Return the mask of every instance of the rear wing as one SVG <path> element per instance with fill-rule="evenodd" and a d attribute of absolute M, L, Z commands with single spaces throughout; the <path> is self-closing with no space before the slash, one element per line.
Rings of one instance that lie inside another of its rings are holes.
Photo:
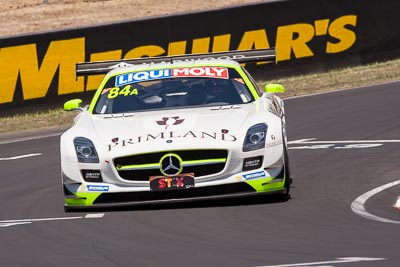
<path fill-rule="evenodd" d="M 219 52 L 199 54 L 195 54 L 171 56 L 151 57 L 105 61 L 78 63 L 76 65 L 76 75 L 81 76 L 99 74 L 105 74 L 115 68 L 123 67 L 127 67 L 131 65 L 146 64 L 164 63 L 187 62 L 199 60 L 224 59 L 228 59 L 233 60 L 239 63 L 266 62 L 276 62 L 276 57 L 275 48 L 268 49 L 261 49 L 253 50 L 235 51 Z"/>

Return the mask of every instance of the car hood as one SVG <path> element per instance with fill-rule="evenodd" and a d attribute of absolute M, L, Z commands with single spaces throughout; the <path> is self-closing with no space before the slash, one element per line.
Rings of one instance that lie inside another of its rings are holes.
<path fill-rule="evenodd" d="M 166 149 L 190 149 L 190 147 L 203 148 L 211 147 L 216 148 L 221 148 L 237 144 L 241 146 L 243 137 L 251 123 L 249 117 L 253 116 L 257 109 L 255 103 L 242 105 L 180 109 L 159 111 L 141 112 L 130 114 L 98 115 L 90 115 L 93 127 L 98 139 L 102 146 L 105 151 L 110 152 L 120 151 L 124 150 L 124 153 L 135 153 L 147 151 L 161 150 L 168 146 Z M 133 152 L 126 152 L 127 149 Z"/>

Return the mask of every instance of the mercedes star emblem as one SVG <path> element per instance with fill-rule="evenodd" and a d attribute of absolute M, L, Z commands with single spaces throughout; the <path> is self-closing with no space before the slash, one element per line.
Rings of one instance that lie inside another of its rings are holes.
<path fill-rule="evenodd" d="M 163 175 L 168 176 L 172 176 L 180 174 L 182 170 L 182 160 L 178 155 L 170 153 L 163 156 L 160 161 L 160 170 Z"/>

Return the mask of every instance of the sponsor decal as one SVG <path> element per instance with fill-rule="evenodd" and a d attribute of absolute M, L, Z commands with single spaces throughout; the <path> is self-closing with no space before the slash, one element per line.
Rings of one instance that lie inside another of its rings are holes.
<path fill-rule="evenodd" d="M 101 95 L 103 95 L 111 90 L 113 88 L 104 88 L 101 93 Z"/>
<path fill-rule="evenodd" d="M 102 182 L 102 178 L 100 170 L 82 170 L 82 174 L 85 181 L 90 182 Z"/>
<path fill-rule="evenodd" d="M 245 83 L 242 78 L 234 78 L 234 80 L 242 84 L 246 84 Z"/>
<path fill-rule="evenodd" d="M 268 142 L 267 142 L 265 147 L 268 148 L 278 146 L 282 144 L 282 140 L 276 140 L 278 141 Z"/>
<path fill-rule="evenodd" d="M 184 189 L 193 188 L 194 186 L 194 175 L 195 174 L 192 173 L 188 174 L 183 174 L 169 177 L 161 176 L 151 176 L 149 180 L 150 180 L 150 190 L 153 191 L 160 191 L 178 189 Z"/>
<path fill-rule="evenodd" d="M 178 68 L 172 69 L 172 76 L 177 77 L 204 77 L 221 78 L 228 79 L 229 77 L 227 68 L 211 67 L 193 67 L 191 68 Z"/>
<path fill-rule="evenodd" d="M 169 69 L 165 69 L 161 70 L 152 70 L 136 72 L 121 74 L 123 75 L 118 75 L 115 80 L 115 84 L 116 86 L 120 86 L 128 84 L 137 82 L 155 80 L 155 79 L 170 78 L 171 76 L 171 70 Z"/>
<path fill-rule="evenodd" d="M 166 129 L 171 125 L 178 125 L 182 123 L 185 119 L 179 119 L 179 116 L 174 116 L 176 117 L 163 117 L 162 120 L 158 121 L 155 122 L 159 125 L 165 126 L 165 130 Z"/>
<path fill-rule="evenodd" d="M 265 177 L 265 171 L 261 171 L 252 173 L 246 174 L 244 174 L 243 177 L 245 180 L 249 180 L 254 179 Z"/>
<path fill-rule="evenodd" d="M 107 145 L 107 150 L 111 151 L 115 149 L 137 144 L 141 143 L 150 142 L 156 140 L 162 140 L 166 139 L 167 142 L 172 142 L 173 139 L 184 139 L 188 138 L 197 139 L 202 139 L 215 140 L 227 142 L 236 142 L 237 140 L 236 136 L 230 134 L 224 133 L 211 132 L 199 131 L 190 131 L 179 133 L 172 131 L 166 131 L 164 132 L 160 132 L 156 134 L 145 134 L 126 139 L 116 138 L 112 138 L 112 143 Z"/>
<path fill-rule="evenodd" d="M 136 72 L 122 74 L 117 76 L 115 80 L 115 85 L 120 86 L 132 83 L 144 81 L 149 81 L 157 79 L 162 79 L 174 77 L 200 77 L 219 78 L 228 79 L 228 68 L 212 67 L 192 67 L 190 68 L 176 68 L 172 69 L 152 70 Z"/>
<path fill-rule="evenodd" d="M 96 179 L 100 178 L 101 174 L 99 173 L 92 173 L 89 172 L 85 173 L 85 179 Z"/>
<path fill-rule="evenodd" d="M 237 181 L 239 182 L 243 180 L 243 176 L 239 175 L 237 175 L 236 178 Z"/>
<path fill-rule="evenodd" d="M 109 190 L 109 186 L 101 185 L 87 185 L 87 190 L 89 191 L 93 191 L 108 192 Z"/>
<path fill-rule="evenodd" d="M 253 157 L 244 159 L 242 170 L 245 171 L 256 169 L 260 168 L 262 164 L 263 160 L 263 156 L 256 156 L 258 157 Z"/>

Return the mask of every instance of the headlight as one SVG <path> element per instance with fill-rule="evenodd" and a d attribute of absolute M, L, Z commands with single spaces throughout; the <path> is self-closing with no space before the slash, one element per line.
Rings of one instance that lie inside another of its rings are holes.
<path fill-rule="evenodd" d="M 263 123 L 261 123 L 253 126 L 249 128 L 246 135 L 243 146 L 243 152 L 251 151 L 264 148 L 265 146 L 265 139 L 267 131 L 267 125 Z"/>
<path fill-rule="evenodd" d="M 74 139 L 74 143 L 75 149 L 78 159 L 79 162 L 86 163 L 99 163 L 99 159 L 95 148 L 93 144 L 89 139 L 82 137 L 78 137 Z"/>

